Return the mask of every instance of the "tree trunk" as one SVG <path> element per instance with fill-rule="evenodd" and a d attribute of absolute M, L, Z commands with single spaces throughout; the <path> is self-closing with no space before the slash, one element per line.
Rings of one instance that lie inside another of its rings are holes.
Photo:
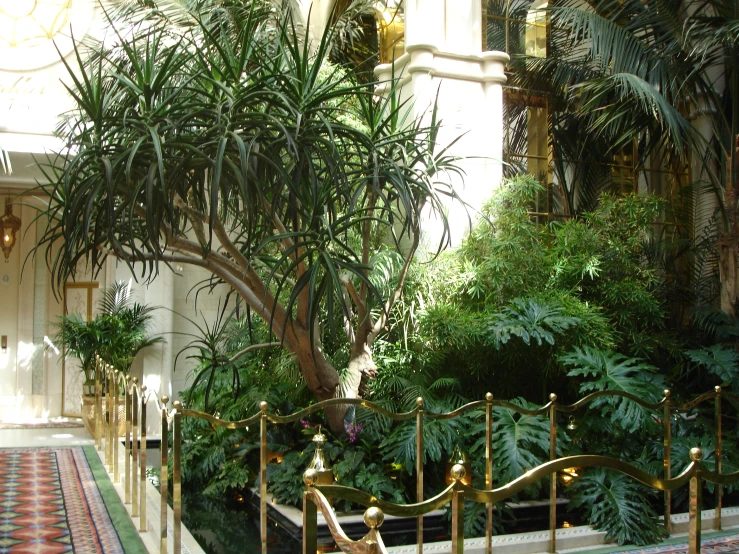
<path fill-rule="evenodd" d="M 373 378 L 377 371 L 377 367 L 374 363 L 370 348 L 365 344 L 353 350 L 344 378 L 343 386 L 337 389 L 336 398 L 342 395 L 347 398 L 359 398 L 361 394 L 362 384 L 368 380 Z M 344 421 L 348 409 L 348 405 L 343 404 L 331 407 L 325 410 L 328 424 L 332 432 L 337 433 L 344 433 Z"/>
<path fill-rule="evenodd" d="M 719 262 L 720 284 L 720 294 L 721 310 L 731 316 L 735 316 L 735 305 L 737 297 L 737 242 L 730 237 L 723 237 L 719 244 Z"/>

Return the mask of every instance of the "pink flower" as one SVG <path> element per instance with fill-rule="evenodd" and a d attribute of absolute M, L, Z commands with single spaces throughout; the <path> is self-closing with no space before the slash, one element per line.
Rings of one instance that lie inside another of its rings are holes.
<path fill-rule="evenodd" d="M 350 422 L 352 423 L 345 423 L 345 430 L 349 436 L 349 440 L 351 443 L 355 443 L 363 427 L 361 423 Z"/>

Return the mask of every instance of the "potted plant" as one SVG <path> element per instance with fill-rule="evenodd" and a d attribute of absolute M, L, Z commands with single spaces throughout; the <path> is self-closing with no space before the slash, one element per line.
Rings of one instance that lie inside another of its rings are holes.
<path fill-rule="evenodd" d="M 130 285 L 122 282 L 118 282 L 105 290 L 98 304 L 99 312 L 91 321 L 85 321 L 79 313 L 60 316 L 56 323 L 56 333 L 52 342 L 63 347 L 63 358 L 78 358 L 84 377 L 82 407 L 83 419 L 89 431 L 94 435 L 95 431 L 94 411 L 95 355 L 101 356 L 104 362 L 127 374 L 136 356 L 143 348 L 162 341 L 162 337 L 149 335 L 148 328 L 152 318 L 153 307 L 132 301 Z"/>

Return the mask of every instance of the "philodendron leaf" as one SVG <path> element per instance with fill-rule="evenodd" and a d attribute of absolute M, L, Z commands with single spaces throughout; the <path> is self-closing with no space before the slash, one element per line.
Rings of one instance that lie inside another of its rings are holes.
<path fill-rule="evenodd" d="M 586 346 L 582 348 L 576 347 L 573 352 L 560 357 L 561 362 L 574 368 L 568 372 L 568 377 L 579 377 L 587 379 L 581 382 L 579 392 L 583 394 L 605 390 L 626 392 L 648 403 L 656 403 L 661 399 L 663 389 L 655 367 L 635 358 L 629 358 L 617 353 L 600 350 Z M 603 415 L 609 417 L 616 424 L 622 426 L 625 431 L 632 432 L 651 428 L 655 425 L 651 412 L 629 398 L 615 396 L 599 398 L 592 403 L 592 408 L 600 408 Z"/>
<path fill-rule="evenodd" d="M 732 348 L 727 347 L 720 344 L 695 350 L 686 351 L 686 355 L 694 362 L 707 368 L 709 372 L 715 375 L 722 380 L 724 386 L 732 386 L 733 391 L 739 389 L 739 354 Z"/>
<path fill-rule="evenodd" d="M 601 468 L 587 469 L 580 477 L 575 479 L 569 488 L 570 498 L 570 507 L 583 510 L 589 523 L 595 528 L 607 532 L 605 541 L 616 540 L 619 545 L 628 544 L 642 545 L 658 542 L 667 534 L 650 504 L 650 496 L 655 494 L 632 478 L 623 474 Z"/>

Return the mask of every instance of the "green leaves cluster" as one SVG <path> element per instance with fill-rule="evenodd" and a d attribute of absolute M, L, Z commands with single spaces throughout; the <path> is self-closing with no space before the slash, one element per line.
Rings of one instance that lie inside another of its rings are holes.
<path fill-rule="evenodd" d="M 79 359 L 85 376 L 85 385 L 94 383 L 94 373 L 95 355 L 100 356 L 104 361 L 120 371 L 128 372 L 138 352 L 147 347 L 163 341 L 163 337 L 150 335 L 148 330 L 153 316 L 154 307 L 132 301 L 130 284 L 116 282 L 105 290 L 98 304 L 98 314 L 87 322 L 81 313 L 75 313 L 59 316 L 55 324 L 55 334 L 52 340 L 54 344 L 63 348 L 64 356 Z"/>

